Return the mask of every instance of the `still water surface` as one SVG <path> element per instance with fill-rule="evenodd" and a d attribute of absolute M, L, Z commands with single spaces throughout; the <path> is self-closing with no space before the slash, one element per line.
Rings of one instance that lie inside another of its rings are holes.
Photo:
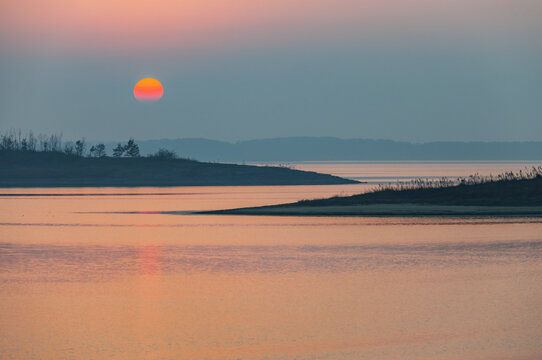
<path fill-rule="evenodd" d="M 168 215 L 160 211 L 198 210 L 260 205 L 366 191 L 372 184 L 338 186 L 51 189 L 1 189 L 0 203 L 0 359 L 460 359 L 541 359 L 542 351 L 542 220 L 530 218 L 331 218 Z M 297 164 L 296 167 L 379 181 L 420 176 L 455 176 L 522 168 L 525 164 L 344 163 L 334 164 Z"/>

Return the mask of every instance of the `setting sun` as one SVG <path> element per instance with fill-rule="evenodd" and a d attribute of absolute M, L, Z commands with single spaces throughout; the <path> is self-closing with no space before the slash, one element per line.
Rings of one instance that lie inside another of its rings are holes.
<path fill-rule="evenodd" d="M 143 102 L 153 102 L 157 101 L 161 99 L 163 95 L 163 87 L 161 83 L 157 80 L 153 78 L 145 78 L 136 83 L 134 90 L 134 96 L 138 101 Z"/>

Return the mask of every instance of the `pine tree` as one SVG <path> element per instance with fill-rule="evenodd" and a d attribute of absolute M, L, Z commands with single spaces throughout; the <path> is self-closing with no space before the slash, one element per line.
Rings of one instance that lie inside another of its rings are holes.
<path fill-rule="evenodd" d="M 131 157 L 138 157 L 140 156 L 139 147 L 135 142 L 134 139 L 129 139 L 129 140 L 125 148 L 126 150 L 126 156 Z"/>
<path fill-rule="evenodd" d="M 118 143 L 118 144 L 113 150 L 113 157 L 119 157 L 123 156 L 123 155 L 125 151 L 125 147 Z"/>
<path fill-rule="evenodd" d="M 95 157 L 101 158 L 106 156 L 105 147 L 106 146 L 102 143 L 95 145 Z"/>

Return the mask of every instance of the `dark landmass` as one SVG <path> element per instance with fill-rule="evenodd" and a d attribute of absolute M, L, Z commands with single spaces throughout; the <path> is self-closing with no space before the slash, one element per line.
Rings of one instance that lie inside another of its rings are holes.
<path fill-rule="evenodd" d="M 335 197 L 326 199 L 306 200 L 294 203 L 260 207 L 213 211 L 206 213 L 218 214 L 316 216 L 398 216 L 463 215 L 476 216 L 480 215 L 503 216 L 542 216 L 542 175 L 531 179 L 506 180 L 485 182 L 476 184 L 465 184 L 435 188 L 427 188 L 400 190 L 391 189 L 345 197 Z"/>
<path fill-rule="evenodd" d="M 180 139 L 142 140 L 137 141 L 143 154 L 151 154 L 162 148 L 169 149 L 184 157 L 208 161 L 257 162 L 327 161 L 466 161 L 499 160 L 542 160 L 542 142 L 436 142 L 414 143 L 386 140 L 354 139 L 343 139 L 328 137 L 290 137 L 282 138 L 241 141 L 233 143 L 213 140 L 192 138 Z M 113 148 L 117 143 L 109 143 L 106 148 Z"/>
<path fill-rule="evenodd" d="M 84 157 L 57 152 L 17 151 L 0 151 L 0 187 L 105 187 L 160 186 L 218 186 L 241 185 L 320 185 L 357 183 L 355 181 L 330 175 L 291 169 L 285 167 L 255 166 L 201 162 L 193 160 L 136 157 L 132 158 L 115 158 L 111 157 L 93 158 Z"/>
<path fill-rule="evenodd" d="M 437 188 L 430 188 L 399 190 L 386 190 L 345 197 L 338 197 L 308 201 L 301 201 L 297 204 L 305 206 L 372 204 L 400 204 L 405 203 L 424 204 L 447 205 L 480 206 L 542 206 L 542 176 L 532 179 L 510 180 L 489 182 L 477 184 L 468 184 Z"/>

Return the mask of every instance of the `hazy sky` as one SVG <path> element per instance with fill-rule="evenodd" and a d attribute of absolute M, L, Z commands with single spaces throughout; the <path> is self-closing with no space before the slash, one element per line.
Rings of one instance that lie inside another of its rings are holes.
<path fill-rule="evenodd" d="M 65 139 L 84 136 L 92 140 L 103 140 L 196 137 L 229 140 L 290 136 L 333 136 L 349 138 L 381 138 L 416 141 L 453 140 L 542 140 L 542 0 L 148 0 L 3 0 L 0 4 L 0 131 L 12 128 L 42 132 L 62 132 Z M 157 103 L 138 103 L 131 93 L 136 82 L 145 77 L 155 77 L 164 85 L 164 97 Z"/>

